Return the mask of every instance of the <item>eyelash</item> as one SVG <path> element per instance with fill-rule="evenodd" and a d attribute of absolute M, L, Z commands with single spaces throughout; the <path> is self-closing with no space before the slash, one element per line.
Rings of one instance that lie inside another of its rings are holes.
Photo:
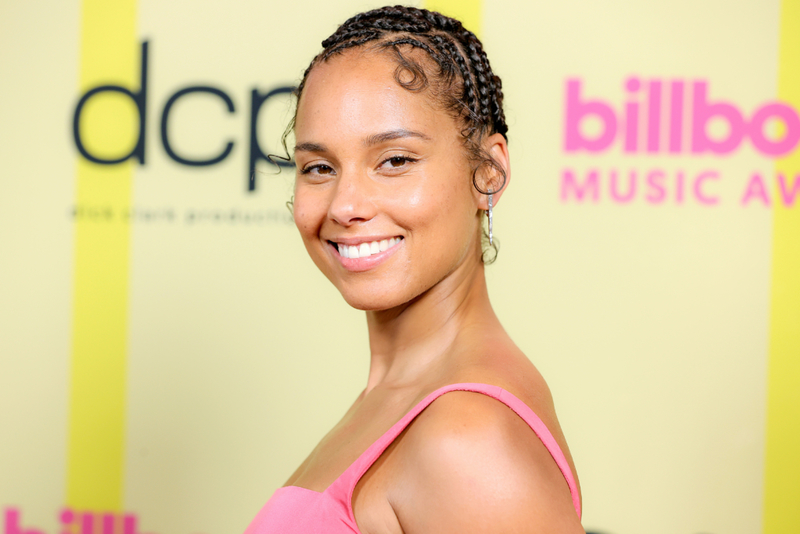
<path fill-rule="evenodd" d="M 419 160 L 408 156 L 400 155 L 394 155 L 384 160 L 381 164 L 381 166 L 391 162 L 394 160 L 398 160 L 405 164 L 414 163 Z M 391 167 L 394 168 L 399 168 L 397 167 Z"/>
<path fill-rule="evenodd" d="M 321 168 L 326 168 L 331 170 L 329 171 L 333 171 L 333 168 L 328 165 L 324 164 L 316 164 L 304 168 L 301 170 L 301 174 L 305 175 L 306 174 L 310 174 L 312 171 L 317 170 Z"/>
<path fill-rule="evenodd" d="M 388 163 L 396 160 L 403 163 L 403 164 L 414 163 L 418 161 L 416 158 L 409 157 L 409 156 L 396 155 L 388 158 L 381 162 L 381 167 Z M 333 168 L 331 166 L 324 164 L 316 164 L 304 168 L 300 171 L 302 175 L 309 174 L 314 171 L 324 168 L 328 169 L 333 172 Z M 393 168 L 400 168 L 398 167 L 390 167 Z"/>

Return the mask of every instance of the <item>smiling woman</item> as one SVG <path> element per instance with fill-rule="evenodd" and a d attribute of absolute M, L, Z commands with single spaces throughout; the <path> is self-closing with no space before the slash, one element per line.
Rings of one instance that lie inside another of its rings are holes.
<path fill-rule="evenodd" d="M 246 534 L 323 532 L 327 533 L 580 532 L 580 496 L 573 465 L 544 379 L 504 331 L 490 304 L 484 274 L 484 221 L 503 195 L 511 177 L 500 79 L 494 75 L 479 40 L 457 21 L 434 12 L 407 7 L 388 7 L 357 15 L 340 26 L 308 68 L 299 87 L 294 127 L 297 174 L 293 216 L 310 257 L 351 306 L 366 311 L 370 346 L 370 370 L 366 387 L 346 414 L 257 515 Z"/>

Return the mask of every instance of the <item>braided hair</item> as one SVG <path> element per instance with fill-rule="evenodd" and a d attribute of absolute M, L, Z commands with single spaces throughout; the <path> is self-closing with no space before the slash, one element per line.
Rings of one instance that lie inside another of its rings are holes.
<path fill-rule="evenodd" d="M 506 177 L 502 168 L 481 147 L 481 142 L 485 136 L 498 133 L 507 139 L 507 126 L 503 109 L 502 81 L 493 72 L 480 40 L 459 21 L 434 11 L 398 5 L 388 6 L 357 14 L 344 22 L 333 34 L 322 42 L 323 50 L 311 61 L 294 93 L 299 104 L 309 74 L 315 66 L 349 49 L 368 46 L 393 53 L 398 65 L 394 75 L 396 82 L 405 89 L 415 92 L 426 91 L 462 125 L 461 133 L 467 153 L 474 164 L 472 181 L 477 190 L 484 194 L 497 193 L 505 184 Z M 485 165 L 497 171 L 502 178 L 502 185 L 491 190 L 481 187 L 476 179 L 477 171 Z M 492 244 L 489 251 L 484 247 L 484 262 L 489 263 L 495 259 L 497 246 Z M 423 51 L 429 61 L 421 61 L 410 53 L 415 49 Z M 296 111 L 284 137 L 293 129 L 296 117 Z"/>

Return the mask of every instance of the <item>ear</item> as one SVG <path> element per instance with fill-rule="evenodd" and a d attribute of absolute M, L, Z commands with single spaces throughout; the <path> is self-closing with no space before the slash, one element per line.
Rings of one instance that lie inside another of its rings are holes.
<path fill-rule="evenodd" d="M 503 135 L 496 133 L 484 139 L 482 145 L 484 152 L 492 158 L 494 164 L 482 163 L 475 172 L 474 180 L 477 187 L 473 187 L 473 192 L 479 209 L 488 210 L 488 195 L 481 192 L 492 192 L 492 202 L 495 207 L 509 185 L 511 176 L 509 154 L 507 141 Z"/>

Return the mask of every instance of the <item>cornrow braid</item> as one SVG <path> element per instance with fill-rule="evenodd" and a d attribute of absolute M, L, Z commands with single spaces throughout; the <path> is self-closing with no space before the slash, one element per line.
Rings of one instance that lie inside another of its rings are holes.
<path fill-rule="evenodd" d="M 323 49 L 306 70 L 295 94 L 301 99 L 307 77 L 314 66 L 348 50 L 374 43 L 376 48 L 393 50 L 398 60 L 399 68 L 395 76 L 399 84 L 409 90 L 418 91 L 431 87 L 433 94 L 441 100 L 445 108 L 463 121 L 464 125 L 462 132 L 469 148 L 477 148 L 477 143 L 482 136 L 497 133 L 506 137 L 508 129 L 503 109 L 502 81 L 493 72 L 480 40 L 459 21 L 436 12 L 405 6 L 388 6 L 358 14 L 343 22 L 333 34 L 322 42 Z M 424 51 L 437 67 L 432 71 L 402 51 L 407 47 Z M 412 83 L 401 81 L 403 71 L 412 75 Z"/>

